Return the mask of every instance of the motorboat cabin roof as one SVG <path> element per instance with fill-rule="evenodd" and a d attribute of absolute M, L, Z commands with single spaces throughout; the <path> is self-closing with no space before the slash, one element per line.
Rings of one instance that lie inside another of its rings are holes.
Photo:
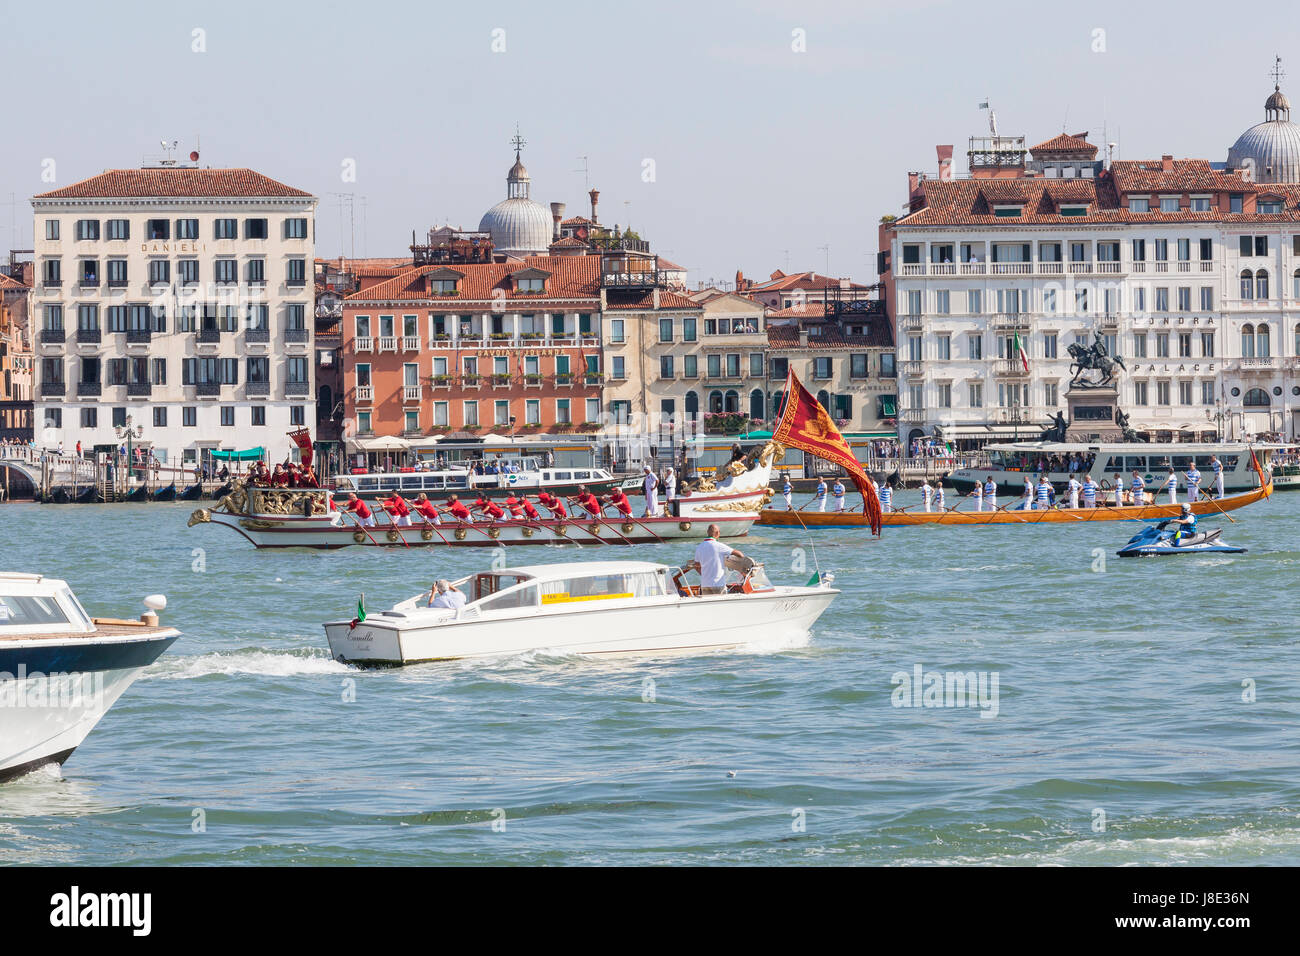
<path fill-rule="evenodd" d="M 28 637 L 46 635 L 76 635 L 93 633 L 97 628 L 65 581 L 36 574 L 0 572 L 0 638 Z"/>
<path fill-rule="evenodd" d="M 1063 453 L 1083 452 L 1087 453 L 1108 452 L 1123 454 L 1149 454 L 1153 452 L 1165 454 L 1184 454 L 1232 452 L 1252 448 L 1258 450 L 1273 450 L 1289 446 L 1273 443 L 1218 442 L 1201 443 L 1099 442 L 1026 442 L 990 443 L 984 447 L 988 451 Z"/>
<path fill-rule="evenodd" d="M 668 567 L 660 563 L 641 561 L 605 561 L 603 562 L 579 562 L 564 564 L 521 566 L 503 569 L 498 573 L 544 580 L 616 573 L 657 572 Z"/>

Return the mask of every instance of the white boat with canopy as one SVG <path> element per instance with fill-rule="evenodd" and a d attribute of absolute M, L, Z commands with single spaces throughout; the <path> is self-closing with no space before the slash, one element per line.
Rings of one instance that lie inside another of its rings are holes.
<path fill-rule="evenodd" d="M 451 583 L 466 599 L 460 607 L 431 607 L 433 588 L 387 610 L 352 620 L 334 620 L 324 625 L 331 652 L 337 660 L 359 665 L 397 665 L 449 659 L 505 656 L 535 651 L 591 655 L 699 651 L 732 648 L 759 640 L 804 638 L 838 593 L 830 575 L 806 586 L 778 586 L 769 582 L 762 565 L 734 555 L 728 559 L 728 580 L 723 593 L 705 594 L 687 579 L 687 571 L 645 561 L 616 561 L 526 566 L 477 572 Z"/>

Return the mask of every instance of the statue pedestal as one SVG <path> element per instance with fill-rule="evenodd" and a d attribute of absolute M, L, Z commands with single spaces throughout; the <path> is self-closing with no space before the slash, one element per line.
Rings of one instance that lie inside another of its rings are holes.
<path fill-rule="evenodd" d="M 1065 395 L 1070 423 L 1066 435 L 1066 440 L 1073 442 L 1115 442 L 1123 440 L 1123 433 L 1114 420 L 1118 404 L 1118 391 L 1114 384 L 1095 388 L 1084 388 L 1074 387 L 1068 390 Z"/>

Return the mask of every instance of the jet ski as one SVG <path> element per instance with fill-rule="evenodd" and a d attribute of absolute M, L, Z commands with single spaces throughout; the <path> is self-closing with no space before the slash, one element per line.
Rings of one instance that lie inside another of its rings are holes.
<path fill-rule="evenodd" d="M 1215 529 L 1202 532 L 1185 533 L 1175 541 L 1176 529 L 1166 529 L 1164 521 L 1158 525 L 1148 526 L 1131 538 L 1125 547 L 1116 552 L 1118 556 L 1125 557 L 1185 554 L 1190 553 L 1245 553 L 1247 549 L 1226 544 L 1219 539 L 1223 529 Z"/>

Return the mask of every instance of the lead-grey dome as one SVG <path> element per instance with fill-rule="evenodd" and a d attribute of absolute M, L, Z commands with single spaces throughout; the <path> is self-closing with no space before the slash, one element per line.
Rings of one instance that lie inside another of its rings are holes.
<path fill-rule="evenodd" d="M 550 212 L 543 206 L 530 199 L 530 179 L 517 150 L 515 162 L 507 176 L 507 197 L 487 211 L 479 223 L 479 231 L 491 233 L 494 251 L 513 256 L 545 254 L 552 240 L 553 224 Z"/>
<path fill-rule="evenodd" d="M 1274 90 L 1265 103 L 1266 121 L 1250 128 L 1241 135 L 1229 150 L 1227 164 L 1231 168 L 1248 168 L 1253 180 L 1262 183 L 1300 183 L 1300 125 L 1290 122 L 1290 103 L 1276 85 Z"/>

